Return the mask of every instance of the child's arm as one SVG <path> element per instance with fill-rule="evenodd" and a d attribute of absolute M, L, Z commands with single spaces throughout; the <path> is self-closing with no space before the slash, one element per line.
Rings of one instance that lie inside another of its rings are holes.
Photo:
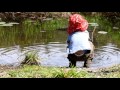
<path fill-rule="evenodd" d="M 70 34 L 67 39 L 67 46 L 68 44 L 67 49 L 69 47 L 70 41 Z"/>
<path fill-rule="evenodd" d="M 66 46 L 67 53 L 70 53 L 69 49 L 70 43 L 70 34 L 67 39 L 67 48 Z"/>

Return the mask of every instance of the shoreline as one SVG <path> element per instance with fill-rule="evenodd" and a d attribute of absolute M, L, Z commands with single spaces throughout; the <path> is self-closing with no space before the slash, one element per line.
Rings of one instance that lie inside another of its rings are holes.
<path fill-rule="evenodd" d="M 31 77 L 34 78 L 38 77 L 36 78 L 58 78 L 56 77 L 63 78 L 61 77 L 66 78 L 82 78 L 80 77 L 85 78 L 118 78 L 120 77 L 119 73 L 120 69 L 120 65 L 116 65 L 108 67 L 102 68 L 68 68 L 62 67 L 64 68 L 53 67 L 37 66 L 33 65 L 35 66 L 32 66 L 28 65 L 30 66 L 19 67 L 5 66 L 1 66 L 0 64 L 0 78 L 25 78 L 27 77 L 27 78 Z M 58 74 L 58 76 L 53 75 Z M 76 75 L 79 74 L 78 76 L 73 76 Z M 23 76 L 21 77 L 22 74 L 23 74 Z M 64 76 L 59 76 L 62 75 Z M 53 72 L 55 73 L 53 74 Z M 20 73 L 22 73 L 21 75 Z"/>

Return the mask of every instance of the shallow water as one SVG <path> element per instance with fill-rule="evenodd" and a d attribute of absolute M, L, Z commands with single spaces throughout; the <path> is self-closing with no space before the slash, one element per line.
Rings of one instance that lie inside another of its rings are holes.
<path fill-rule="evenodd" d="M 20 64 L 20 63 L 24 58 L 24 53 L 26 53 L 28 51 L 34 50 L 38 51 L 38 54 L 41 59 L 40 62 L 42 66 L 46 66 L 63 67 L 68 67 L 69 65 L 69 63 L 67 58 L 66 45 L 66 40 L 67 36 L 66 31 L 61 31 L 59 30 L 47 32 L 42 32 L 38 30 L 39 31 L 33 32 L 32 31 L 32 35 L 30 31 L 26 32 L 25 32 L 22 30 L 26 28 L 22 28 L 18 26 L 19 27 L 4 28 L 0 29 L 2 30 L 0 36 L 0 65 L 11 65 L 16 66 Z M 114 37 L 116 37 L 116 33 L 107 33 L 106 35 L 97 33 L 98 32 L 97 29 L 94 38 L 95 52 L 95 56 L 91 65 L 91 68 L 106 67 L 118 64 L 120 64 L 120 44 L 119 46 L 120 41 L 116 40 L 115 42 Z M 83 66 L 83 62 L 77 62 L 77 67 L 81 67 Z M 119 37 L 118 33 L 117 34 Z"/>

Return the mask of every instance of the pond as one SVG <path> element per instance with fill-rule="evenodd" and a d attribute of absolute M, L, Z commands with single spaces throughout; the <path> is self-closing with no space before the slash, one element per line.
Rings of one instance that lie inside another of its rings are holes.
<path fill-rule="evenodd" d="M 9 65 L 16 66 L 20 64 L 20 63 L 24 58 L 24 53 L 28 52 L 29 51 L 35 50 L 37 51 L 39 56 L 41 59 L 40 61 L 42 66 L 46 66 L 63 67 L 68 67 L 69 65 L 68 58 L 67 60 L 66 44 L 67 34 L 65 30 L 52 30 L 46 31 L 44 30 L 42 31 L 38 29 L 40 28 L 28 27 L 21 24 L 20 24 L 18 25 L 14 25 L 11 27 L 0 27 L 0 65 Z M 91 65 L 91 68 L 106 67 L 118 64 L 120 64 L 120 34 L 119 30 L 113 30 L 104 34 L 98 33 L 98 31 L 102 30 L 104 30 L 98 27 L 97 27 L 95 32 L 94 35 L 94 39 L 93 37 L 95 48 L 95 56 Z M 81 67 L 83 66 L 83 62 L 77 62 L 77 67 Z M 110 28 L 105 27 L 104 29 L 108 29 Z M 105 30 L 108 31 L 110 30 Z"/>

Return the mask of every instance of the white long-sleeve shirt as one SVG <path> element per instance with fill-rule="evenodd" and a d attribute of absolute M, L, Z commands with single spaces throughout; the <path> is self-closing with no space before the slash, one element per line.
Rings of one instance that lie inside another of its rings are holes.
<path fill-rule="evenodd" d="M 68 36 L 68 41 L 70 41 L 70 43 L 68 45 L 69 52 L 67 53 L 71 54 L 77 52 L 79 50 L 91 50 L 91 47 L 89 41 L 89 32 L 87 30 L 83 32 L 78 31 L 80 32 L 75 32 L 71 35 Z"/>

